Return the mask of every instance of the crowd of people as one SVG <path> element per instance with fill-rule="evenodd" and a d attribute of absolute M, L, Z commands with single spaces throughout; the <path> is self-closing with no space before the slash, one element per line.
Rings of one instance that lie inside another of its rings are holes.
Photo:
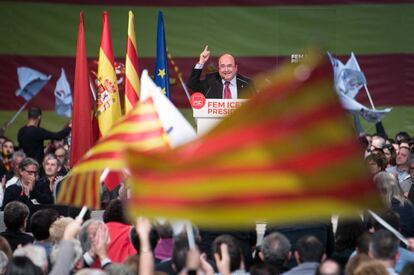
<path fill-rule="evenodd" d="M 0 137 L 2 151 L 0 169 L 2 184 L 0 200 L 3 211 L 6 230 L 0 233 L 0 269 L 3 274 L 214 274 L 383 274 L 410 274 L 414 268 L 414 191 L 412 179 L 414 164 L 412 156 L 413 144 L 411 137 L 405 132 L 398 133 L 394 139 L 388 138 L 385 134 L 365 135 L 360 139 L 368 169 L 383 199 L 385 208 L 379 215 L 409 240 L 408 246 L 400 242 L 398 238 L 369 215 L 348 219 L 338 218 L 335 229 L 331 221 L 281 226 L 267 225 L 263 240 L 258 241 L 255 223 L 248 229 L 221 231 L 193 227 L 196 246 L 191 248 L 185 231 L 173 234 L 172 225 L 166 221 L 156 220 L 151 222 L 143 218 L 132 221 L 125 216 L 126 193 L 123 184 L 111 194 L 106 194 L 103 205 L 105 209 L 102 219 L 91 219 L 89 212 L 84 218 L 76 217 L 80 209 L 65 212 L 54 204 L 63 177 L 69 171 L 67 138 L 69 127 L 55 134 L 40 128 L 41 111 L 37 108 L 29 110 L 28 123 L 19 133 L 19 147 L 6 137 Z M 31 140 L 30 150 L 21 143 Z M 48 145 L 43 149 L 43 141 L 49 139 Z"/>
<path fill-rule="evenodd" d="M 162 219 L 151 220 L 141 217 L 134 220 L 126 216 L 125 206 L 128 199 L 127 187 L 122 183 L 113 192 L 102 194 L 103 218 L 91 218 L 90 210 L 84 217 L 79 216 L 80 209 L 57 206 L 55 202 L 63 178 L 70 170 L 67 138 L 70 132 L 70 125 L 58 132 L 50 132 L 40 127 L 41 109 L 31 108 L 28 113 L 28 122 L 18 133 L 18 145 L 6 137 L 0 137 L 1 156 L 0 161 L 0 204 L 3 211 L 5 231 L 0 232 L 0 274 L 143 274 L 251 274 L 255 275 L 280 274 L 292 275 L 299 274 L 351 275 L 368 274 L 414 274 L 414 194 L 413 179 L 414 173 L 413 140 L 408 133 L 400 132 L 391 140 L 383 130 L 374 135 L 364 135 L 360 137 L 362 147 L 361 154 L 384 202 L 384 208 L 378 215 L 407 239 L 407 245 L 375 218 L 364 212 L 352 219 L 340 217 L 333 224 L 331 220 L 322 220 L 312 223 L 281 225 L 267 224 L 263 239 L 257 233 L 256 224 L 252 222 L 251 228 L 224 230 L 192 227 L 191 234 Z M 223 55 L 220 60 L 233 66 L 223 66 L 221 74 L 236 77 L 237 68 L 233 56 Z M 210 56 L 207 46 L 200 56 L 200 64 L 204 65 Z M 197 86 L 202 85 L 205 93 L 212 89 L 207 84 L 216 82 L 197 82 Z M 217 94 L 225 93 L 226 86 L 232 86 L 230 82 L 219 85 Z M 45 140 L 50 140 L 45 148 Z"/>

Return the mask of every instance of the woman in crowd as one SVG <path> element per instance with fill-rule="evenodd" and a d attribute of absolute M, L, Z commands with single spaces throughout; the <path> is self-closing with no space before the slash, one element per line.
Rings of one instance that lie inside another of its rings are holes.
<path fill-rule="evenodd" d="M 403 192 L 396 178 L 393 174 L 385 172 L 379 172 L 374 178 L 374 180 L 382 197 L 384 204 L 389 208 L 396 212 L 400 215 L 401 225 L 401 232 L 404 236 L 409 237 L 414 237 L 414 207 L 408 199 L 404 197 Z"/>
<path fill-rule="evenodd" d="M 378 174 L 379 172 L 384 171 L 387 165 L 386 159 L 385 158 L 383 154 L 375 153 L 377 154 L 371 154 L 367 156 L 365 160 L 368 166 L 369 171 L 372 176 L 374 176 Z"/>

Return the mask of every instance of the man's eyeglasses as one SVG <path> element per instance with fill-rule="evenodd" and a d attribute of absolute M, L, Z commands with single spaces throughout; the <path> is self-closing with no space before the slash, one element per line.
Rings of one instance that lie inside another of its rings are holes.
<path fill-rule="evenodd" d="M 38 171 L 36 170 L 28 170 L 24 169 L 24 171 L 28 173 L 30 175 L 37 175 L 38 173 Z"/>

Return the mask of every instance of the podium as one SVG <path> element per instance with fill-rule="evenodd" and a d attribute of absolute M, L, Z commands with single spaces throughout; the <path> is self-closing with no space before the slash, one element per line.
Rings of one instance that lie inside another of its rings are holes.
<path fill-rule="evenodd" d="M 202 95 L 198 97 L 196 96 L 192 98 L 191 104 L 193 108 L 193 115 L 195 119 L 197 126 L 197 134 L 202 135 L 207 132 L 212 128 L 225 117 L 233 112 L 238 108 L 244 103 L 248 101 L 247 99 L 207 99 Z"/>

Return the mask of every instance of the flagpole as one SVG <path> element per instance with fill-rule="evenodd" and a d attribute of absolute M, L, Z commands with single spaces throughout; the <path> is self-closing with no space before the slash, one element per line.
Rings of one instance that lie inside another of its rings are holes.
<path fill-rule="evenodd" d="M 194 249 L 196 248 L 194 235 L 192 226 L 190 222 L 188 221 L 185 222 L 186 228 L 187 237 L 189 246 L 190 249 Z"/>
<path fill-rule="evenodd" d="M 90 91 L 92 95 L 94 103 L 95 101 L 96 103 L 96 90 L 92 80 L 90 76 L 89 77 L 89 81 Z M 95 75 L 97 78 L 96 74 Z"/>
<path fill-rule="evenodd" d="M 406 245 L 408 245 L 407 237 L 406 239 L 398 230 L 393 227 L 382 218 L 376 214 L 376 213 L 371 210 L 368 209 L 369 214 L 379 223 L 388 230 L 396 237 L 402 242 Z"/>
<path fill-rule="evenodd" d="M 364 86 L 366 93 L 370 102 L 371 106 L 373 110 L 377 110 L 376 109 L 374 105 L 369 91 L 366 83 L 365 82 Z M 353 52 L 351 52 L 351 57 L 353 57 L 354 58 L 356 62 L 355 61 L 358 70 L 361 72 L 362 72 L 361 68 L 360 68 L 359 64 L 356 60 L 356 58 Z"/>
<path fill-rule="evenodd" d="M 182 87 L 183 88 L 188 100 L 190 101 L 190 96 L 187 88 L 185 84 L 182 79 L 181 75 L 179 75 L 178 78 Z"/>
<path fill-rule="evenodd" d="M 364 84 L 364 87 L 369 100 L 373 110 L 377 110 L 376 109 L 373 103 L 372 99 L 370 95 L 370 93 L 368 89 L 367 84 Z"/>
<path fill-rule="evenodd" d="M 13 123 L 14 123 L 14 122 L 19 114 L 24 110 L 27 105 L 29 101 L 26 101 L 15 114 L 7 123 L 6 122 L 2 129 L 5 130 Z"/>
<path fill-rule="evenodd" d="M 187 86 L 185 84 L 182 78 L 182 76 L 181 72 L 178 67 L 175 63 L 168 49 L 169 48 L 166 48 L 167 54 L 167 56 L 171 63 L 175 72 L 176 72 L 178 78 L 182 87 L 183 88 L 188 100 L 190 101 L 190 97 Z"/>

